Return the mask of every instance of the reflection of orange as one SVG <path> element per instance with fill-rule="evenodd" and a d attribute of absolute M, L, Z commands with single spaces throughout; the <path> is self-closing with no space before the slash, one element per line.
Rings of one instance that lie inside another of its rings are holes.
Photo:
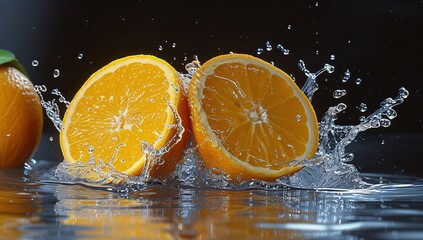
<path fill-rule="evenodd" d="M 282 229 L 261 229 L 257 227 L 261 223 L 281 224 L 289 222 L 300 222 L 300 220 L 290 219 L 283 216 L 298 213 L 278 202 L 269 202 L 269 197 L 256 195 L 249 191 L 209 191 L 204 198 L 208 200 L 208 205 L 215 206 L 212 208 L 200 208 L 197 221 L 195 221 L 194 228 L 199 239 L 302 239 L 301 234 L 297 231 Z M 216 204 L 212 203 L 216 200 Z"/>
<path fill-rule="evenodd" d="M 39 200 L 29 193 L 24 192 L 19 189 L 7 188 L 0 187 L 0 238 L 4 237 L 8 239 L 18 239 L 23 234 L 17 229 L 21 226 L 39 222 L 39 218 L 36 214 L 40 211 L 40 204 Z"/>
<path fill-rule="evenodd" d="M 77 230 L 77 236 L 89 236 L 90 239 L 172 239 L 172 228 L 171 224 L 164 221 L 163 212 L 157 209 L 148 209 L 147 205 L 141 201 L 135 200 L 115 198 L 107 199 L 109 193 L 102 191 L 96 191 L 80 187 L 62 186 L 58 186 L 58 197 L 60 201 L 56 204 L 56 208 L 59 214 L 68 216 L 61 224 L 85 227 L 85 229 Z M 79 196 L 75 199 L 69 198 L 77 191 Z"/>
<path fill-rule="evenodd" d="M 282 224 L 292 222 L 305 222 L 297 217 L 301 214 L 299 210 L 286 207 L 279 196 L 260 196 L 251 191 L 233 191 L 194 189 L 176 189 L 162 186 L 149 188 L 145 190 L 129 194 L 127 199 L 122 199 L 113 193 L 92 190 L 77 186 L 58 186 L 56 195 L 59 200 L 55 207 L 57 214 L 68 217 L 61 224 L 83 227 L 76 232 L 76 236 L 87 236 L 91 239 L 120 238 L 138 239 L 142 238 L 153 239 L 286 239 L 302 239 L 301 233 L 295 230 L 260 228 L 260 223 L 275 224 Z"/>
<path fill-rule="evenodd" d="M 39 97 L 35 91 L 33 85 L 25 75 L 15 68 L 7 65 L 0 65 L 0 143 L 0 168 L 11 167 L 15 167 L 23 164 L 31 155 L 37 146 L 41 137 L 43 122 L 43 115 Z"/>

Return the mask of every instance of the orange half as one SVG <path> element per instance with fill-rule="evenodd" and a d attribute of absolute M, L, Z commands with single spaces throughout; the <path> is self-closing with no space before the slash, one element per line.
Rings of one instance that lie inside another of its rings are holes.
<path fill-rule="evenodd" d="M 252 56 L 241 54 L 229 54 L 216 57 L 203 64 L 195 73 L 189 87 L 188 96 L 192 121 L 192 129 L 201 155 L 206 166 L 226 172 L 234 179 L 252 179 L 273 180 L 282 176 L 291 174 L 302 168 L 294 160 L 303 160 L 312 158 L 315 154 L 318 144 L 318 124 L 315 113 L 309 101 L 294 82 L 285 72 L 270 64 Z"/>
<path fill-rule="evenodd" d="M 157 165 L 151 176 L 165 176 L 173 171 L 182 154 L 183 149 L 188 139 L 189 126 L 187 101 L 179 84 L 179 80 L 176 72 L 167 62 L 153 56 L 143 55 L 135 55 L 116 60 L 105 66 L 96 72 L 88 79 L 75 96 L 65 114 L 60 135 L 60 144 L 65 160 L 72 163 L 79 162 L 88 162 L 91 156 L 98 162 L 111 163 L 116 171 L 131 175 L 138 175 L 144 167 L 146 160 L 146 155 L 142 150 L 141 143 L 145 141 L 153 145 L 154 149 L 160 149 L 174 137 L 177 131 L 174 127 L 177 123 L 171 107 L 178 112 L 185 130 L 180 141 L 162 156 L 164 162 Z"/>

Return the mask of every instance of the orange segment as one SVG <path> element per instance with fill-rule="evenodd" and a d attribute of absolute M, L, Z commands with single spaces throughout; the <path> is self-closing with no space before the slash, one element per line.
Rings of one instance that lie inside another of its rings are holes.
<path fill-rule="evenodd" d="M 316 116 L 310 102 L 288 75 L 272 65 L 252 56 L 240 54 L 230 54 L 216 57 L 208 61 L 198 69 L 190 84 L 188 94 L 193 126 L 193 132 L 205 165 L 212 168 L 217 168 L 226 172 L 234 178 L 272 180 L 285 175 L 291 174 L 299 170 L 301 166 L 289 164 L 294 160 L 302 160 L 312 158 L 317 150 L 318 138 L 318 129 Z"/>
<path fill-rule="evenodd" d="M 172 111 L 171 107 L 175 108 L 182 119 L 182 124 L 185 129 L 182 139 L 179 143 L 163 156 L 165 163 L 159 166 L 155 175 L 165 175 L 172 171 L 180 157 L 188 138 L 187 102 L 180 87 L 176 71 L 166 62 L 153 56 L 137 55 L 123 58 L 116 60 L 102 68 L 92 75 L 81 88 L 75 96 L 65 114 L 60 139 L 62 151 L 66 160 L 70 162 L 87 162 L 92 154 L 97 162 L 101 159 L 104 163 L 111 161 L 116 171 L 131 175 L 136 175 L 140 173 L 146 161 L 146 156 L 142 151 L 141 142 L 146 141 L 153 145 L 156 150 L 162 147 L 176 134 L 176 129 L 171 126 L 177 123 Z"/>

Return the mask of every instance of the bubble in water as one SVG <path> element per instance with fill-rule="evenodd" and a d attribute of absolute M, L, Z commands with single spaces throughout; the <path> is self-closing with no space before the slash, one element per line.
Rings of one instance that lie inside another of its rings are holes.
<path fill-rule="evenodd" d="M 330 60 L 335 60 L 335 55 L 331 55 L 330 58 Z"/>
<path fill-rule="evenodd" d="M 270 41 L 266 41 L 266 49 L 267 51 L 271 51 L 273 48 L 271 44 L 270 45 Z"/>
<path fill-rule="evenodd" d="M 161 45 L 159 45 L 158 49 L 160 52 L 163 48 Z"/>
<path fill-rule="evenodd" d="M 56 78 L 60 75 L 60 70 L 58 69 L 54 69 L 53 72 L 53 77 Z"/>
<path fill-rule="evenodd" d="M 53 137 L 49 137 L 49 141 L 51 142 L 55 139 Z"/>
<path fill-rule="evenodd" d="M 263 48 L 258 48 L 257 51 L 258 56 L 259 55 L 263 53 L 264 52 Z"/>
<path fill-rule="evenodd" d="M 32 66 L 36 67 L 37 65 L 38 67 L 39 63 L 37 60 L 33 60 L 32 62 Z"/>
<path fill-rule="evenodd" d="M 346 95 L 347 91 L 344 89 L 338 89 L 337 91 L 336 89 L 333 93 L 333 97 L 337 99 L 342 97 Z"/>
<path fill-rule="evenodd" d="M 342 80 L 342 82 L 347 82 L 348 81 L 350 77 L 350 72 L 348 68 L 344 73 Z"/>
<path fill-rule="evenodd" d="M 357 85 L 360 85 L 362 81 L 362 79 L 361 78 L 357 78 L 355 82 Z"/>
<path fill-rule="evenodd" d="M 83 53 L 79 53 L 77 57 L 80 61 L 83 57 Z"/>
<path fill-rule="evenodd" d="M 361 103 L 358 108 L 360 112 L 364 112 L 367 111 L 367 105 L 365 103 Z"/>

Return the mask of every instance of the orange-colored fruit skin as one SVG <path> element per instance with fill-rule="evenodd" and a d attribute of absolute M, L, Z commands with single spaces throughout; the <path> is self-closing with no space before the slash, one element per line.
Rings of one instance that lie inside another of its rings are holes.
<path fill-rule="evenodd" d="M 40 141 L 42 133 L 43 121 L 43 112 L 39 97 L 35 91 L 33 85 L 27 77 L 15 68 L 7 65 L 0 65 L 0 84 L 1 88 L 0 95 L 0 168 L 5 168 L 16 167 L 21 165 L 30 158 Z"/>
<path fill-rule="evenodd" d="M 171 173 L 173 173 L 177 165 L 181 160 L 190 135 L 191 130 L 190 128 L 189 111 L 187 97 L 180 90 L 179 92 L 180 103 L 178 107 L 177 105 L 177 110 L 178 114 L 181 119 L 182 125 L 184 127 L 184 131 L 181 138 L 179 142 L 175 145 L 167 152 L 162 156 L 163 164 L 154 166 L 150 173 L 150 177 L 156 178 L 165 179 L 170 177 Z M 170 135 L 167 141 L 169 141 L 176 132 L 174 129 L 174 133 Z"/>

